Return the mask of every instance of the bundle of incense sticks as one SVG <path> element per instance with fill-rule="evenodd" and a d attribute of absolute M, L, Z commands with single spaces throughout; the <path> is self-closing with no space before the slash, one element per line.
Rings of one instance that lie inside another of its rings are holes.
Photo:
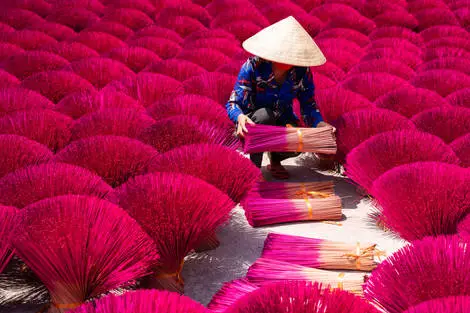
<path fill-rule="evenodd" d="M 279 199 L 303 199 L 307 197 L 313 198 L 319 195 L 325 194 L 332 195 L 334 194 L 334 181 L 316 182 L 263 182 L 259 181 L 253 186 L 248 195 L 252 197 L 257 196 L 262 198 Z"/>
<path fill-rule="evenodd" d="M 296 281 L 300 280 L 305 281 L 313 281 L 330 285 L 331 288 L 337 288 L 349 291 L 356 294 L 363 294 L 362 286 L 369 277 L 363 273 L 355 272 L 338 272 L 307 267 L 295 264 L 269 259 L 259 258 L 249 269 L 246 276 L 249 281 L 260 286 L 276 281 L 283 281 L 285 280 Z"/>
<path fill-rule="evenodd" d="M 332 127 L 308 128 L 284 127 L 264 125 L 247 125 L 248 132 L 245 137 L 244 148 L 244 153 L 273 152 L 311 152 L 325 154 L 335 154 L 337 150 L 336 141 Z"/>
<path fill-rule="evenodd" d="M 249 196 L 245 198 L 242 204 L 245 211 L 246 217 L 251 226 L 255 227 L 289 222 L 302 221 L 308 221 L 341 220 L 342 216 L 342 200 L 337 196 L 324 193 L 320 193 L 316 198 L 292 199 L 270 199 L 253 196 Z"/>
<path fill-rule="evenodd" d="M 262 258 L 292 263 L 308 267 L 320 268 L 321 269 L 371 271 L 377 266 L 377 260 L 384 256 L 384 252 L 377 249 L 376 244 L 358 243 L 354 244 L 350 243 L 330 241 L 328 240 L 296 236 L 270 233 L 265 242 L 262 254 Z"/>

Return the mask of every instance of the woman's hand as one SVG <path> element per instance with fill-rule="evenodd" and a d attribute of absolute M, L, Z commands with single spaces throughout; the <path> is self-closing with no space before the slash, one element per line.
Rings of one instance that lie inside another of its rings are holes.
<path fill-rule="evenodd" d="M 244 137 L 244 134 L 248 132 L 246 125 L 247 123 L 253 125 L 255 124 L 252 120 L 245 115 L 244 114 L 240 114 L 238 117 L 238 121 L 237 132 L 236 132 L 238 136 Z"/>
<path fill-rule="evenodd" d="M 336 128 L 332 126 L 332 125 L 323 121 L 322 121 L 318 123 L 316 127 L 318 128 L 323 127 L 328 127 L 332 128 L 334 134 L 336 132 Z"/>

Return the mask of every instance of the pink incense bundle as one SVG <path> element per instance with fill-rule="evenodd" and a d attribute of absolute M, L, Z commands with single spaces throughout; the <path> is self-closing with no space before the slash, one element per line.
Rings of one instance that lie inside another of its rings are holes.
<path fill-rule="evenodd" d="M 316 282 L 304 281 L 285 281 L 270 284 L 242 294 L 237 294 L 238 299 L 230 299 L 227 294 L 223 295 L 218 294 L 214 297 L 213 302 L 229 301 L 233 303 L 224 311 L 222 311 L 223 305 L 218 308 L 215 312 L 238 313 L 313 313 L 378 313 L 377 309 L 363 299 L 348 292 L 337 289 L 331 289 L 326 286 Z M 230 285 L 226 291 L 230 292 Z M 240 293 L 236 289 L 235 293 Z"/>
<path fill-rule="evenodd" d="M 449 296 L 451 297 L 440 298 L 427 301 L 421 303 L 417 305 L 412 307 L 402 313 L 450 313 L 466 313 L 470 312 L 470 296 Z"/>
<path fill-rule="evenodd" d="M 331 127 L 311 128 L 282 127 L 265 125 L 247 125 L 248 132 L 245 137 L 244 150 L 245 153 L 271 152 L 310 152 L 326 154 L 335 154 L 337 148 L 334 134 Z"/>
<path fill-rule="evenodd" d="M 238 279 L 224 283 L 220 289 L 213 297 L 210 302 L 207 306 L 212 312 L 219 313 L 223 313 L 235 304 L 238 300 L 247 295 L 259 289 L 257 285 L 251 283 L 245 278 L 241 278 L 243 279 Z"/>
<path fill-rule="evenodd" d="M 94 86 L 99 89 L 101 89 L 109 83 L 115 80 L 119 80 L 127 76 L 133 76 L 136 74 L 123 63 L 108 58 L 100 57 L 98 58 L 88 58 L 72 62 L 67 68 L 88 81 Z"/>
<path fill-rule="evenodd" d="M 96 302 L 85 304 L 69 313 L 164 313 L 207 313 L 211 312 L 199 303 L 189 298 L 189 297 L 166 291 L 148 290 L 130 291 L 122 295 L 110 295 L 95 301 Z"/>
<path fill-rule="evenodd" d="M 334 181 L 316 182 L 284 182 L 262 181 L 258 181 L 249 192 L 248 197 L 256 197 L 272 199 L 303 199 L 306 197 L 313 197 L 322 194 L 334 195 Z"/>
<path fill-rule="evenodd" d="M 295 281 L 313 281 L 330 285 L 331 287 L 349 291 L 359 295 L 363 293 L 362 287 L 367 279 L 367 275 L 359 272 L 338 272 L 307 267 L 295 264 L 270 259 L 260 258 L 249 268 L 246 276 L 249 281 L 259 286 L 267 285 L 273 282 L 286 281 L 284 280 Z"/>
<path fill-rule="evenodd" d="M 393 131 L 381 133 L 373 136 L 356 147 L 347 155 L 345 167 L 347 176 L 367 191 L 370 192 L 374 181 L 387 171 L 400 165 L 423 161 L 433 161 L 459 165 L 460 161 L 455 152 L 441 139 L 431 134 L 415 130 L 403 130 L 401 131 Z"/>
<path fill-rule="evenodd" d="M 48 51 L 54 53 L 63 57 L 71 62 L 72 61 L 78 60 L 90 57 L 97 57 L 100 55 L 96 51 L 81 43 L 73 42 L 74 43 L 68 42 L 58 42 L 58 43 L 46 45 L 47 46 L 43 46 L 38 50 L 44 51 Z"/>
<path fill-rule="evenodd" d="M 181 273 L 186 255 L 192 250 L 198 247 L 214 234 L 217 228 L 228 220 L 230 212 L 235 205 L 226 194 L 208 183 L 195 177 L 178 173 L 153 173 L 135 177 L 117 189 L 116 192 L 119 205 L 129 212 L 153 239 L 161 257 L 159 266 L 153 269 L 155 273 L 148 277 L 144 284 L 148 287 L 173 290 L 181 292 L 184 285 Z"/>
<path fill-rule="evenodd" d="M 6 266 L 10 260 L 13 254 L 13 249 L 11 241 L 13 232 L 17 225 L 17 214 L 18 210 L 14 207 L 0 206 L 0 274 Z"/>
<path fill-rule="evenodd" d="M 382 220 L 385 226 L 404 239 L 410 241 L 420 239 L 425 237 L 456 233 L 458 223 L 468 212 L 468 196 L 470 192 L 470 173 L 465 169 L 453 164 L 437 162 L 417 162 L 398 166 L 386 172 L 377 179 L 372 186 L 371 192 L 374 196 L 379 210 L 382 214 Z"/>
<path fill-rule="evenodd" d="M 337 196 L 326 193 L 317 193 L 312 195 L 312 198 L 307 197 L 304 199 L 270 199 L 257 197 L 252 195 L 245 198 L 242 205 L 245 211 L 246 218 L 251 226 L 256 227 L 290 222 L 305 221 L 342 220 L 342 199 Z"/>
<path fill-rule="evenodd" d="M 0 89 L 0 118 L 15 111 L 27 110 L 34 109 L 47 109 L 54 110 L 54 104 L 50 100 L 38 93 L 28 89 L 13 87 L 15 88 L 4 88 Z"/>
<path fill-rule="evenodd" d="M 94 136 L 102 136 L 106 135 L 119 136 L 131 138 L 136 138 L 147 128 L 154 124 L 156 121 L 143 111 L 132 109 L 103 109 L 96 112 L 88 114 L 75 121 L 72 128 L 72 136 L 71 141 L 87 138 Z"/>
<path fill-rule="evenodd" d="M 149 171 L 172 172 L 177 172 L 187 174 L 202 179 L 216 187 L 225 193 L 237 204 L 242 198 L 262 175 L 259 169 L 247 158 L 243 157 L 239 152 L 224 146 L 213 144 L 190 144 L 175 148 L 158 156 L 150 166 Z M 222 160 L 228 160 L 224 163 Z"/>
<path fill-rule="evenodd" d="M 470 214 L 468 214 L 459 222 L 457 230 L 460 236 L 469 241 L 470 241 Z"/>
<path fill-rule="evenodd" d="M 112 188 L 107 184 L 98 176 L 87 170 L 81 167 L 60 163 L 53 163 L 49 163 L 21 168 L 5 176 L 0 179 L 0 203 L 21 209 L 35 202 L 48 198 L 65 195 L 87 195 L 99 198 L 108 198 L 112 192 Z"/>
<path fill-rule="evenodd" d="M 357 242 L 356 244 L 343 242 L 338 242 L 321 239 L 270 233 L 266 239 L 261 257 L 265 259 L 269 259 L 291 263 L 309 267 L 322 269 L 371 271 L 378 265 L 375 261 L 375 257 L 383 256 L 384 253 L 376 248 L 376 244 L 370 244 Z"/>
<path fill-rule="evenodd" d="M 468 134 L 458 138 L 451 143 L 450 146 L 454 151 L 458 157 L 459 157 L 461 162 L 460 165 L 463 167 L 470 168 L 470 133 L 468 133 Z"/>
<path fill-rule="evenodd" d="M 94 172 L 104 179 L 108 184 L 114 187 L 121 185 L 130 178 L 147 172 L 149 166 L 158 154 L 154 148 L 135 139 L 118 136 L 94 136 L 74 141 L 55 155 L 54 161 L 80 166 Z"/>
<path fill-rule="evenodd" d="M 29 109 L 31 110 L 17 111 L 0 118 L 0 134 L 9 134 L 22 136 L 40 143 L 46 146 L 52 151 L 56 151 L 63 148 L 69 141 L 71 136 L 71 129 L 73 121 L 70 117 L 51 110 L 35 109 Z"/>
<path fill-rule="evenodd" d="M 14 171 L 27 166 L 43 163 L 47 161 L 53 157 L 53 153 L 45 146 L 37 142 L 21 136 L 13 135 L 0 135 L 0 158 L 2 162 L 0 166 L 0 178 Z"/>
<path fill-rule="evenodd" d="M 85 32 L 101 32 L 110 34 L 124 41 L 134 34 L 133 30 L 126 26 L 120 23 L 111 21 L 105 21 L 101 20 L 103 21 L 98 22 L 83 30 Z"/>
<path fill-rule="evenodd" d="M 107 201 L 87 196 L 62 196 L 39 201 L 25 208 L 19 214 L 19 224 L 13 240 L 16 253 L 41 280 L 48 290 L 51 297 L 51 306 L 48 313 L 57 313 L 78 307 L 87 300 L 101 295 L 119 287 L 130 284 L 135 280 L 149 273 L 149 268 L 157 264 L 159 256 L 151 239 L 134 220 L 121 208 Z"/>
<path fill-rule="evenodd" d="M 447 237 L 440 236 L 438 237 L 428 237 L 422 240 L 415 241 L 396 252 L 380 264 L 370 276 L 364 287 L 365 297 L 385 311 L 391 313 L 401 313 L 412 307 L 425 301 L 452 296 L 470 296 L 470 250 L 467 242 L 463 242 L 456 236 Z"/>

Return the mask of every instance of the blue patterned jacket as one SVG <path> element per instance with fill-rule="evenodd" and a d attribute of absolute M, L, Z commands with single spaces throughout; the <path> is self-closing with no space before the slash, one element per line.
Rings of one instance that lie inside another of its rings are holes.
<path fill-rule="evenodd" d="M 299 119 L 293 111 L 293 100 L 297 97 L 300 104 L 302 117 L 306 125 L 314 127 L 323 119 L 317 107 L 314 97 L 314 84 L 312 74 L 308 67 L 293 67 L 289 72 L 284 83 L 281 85 L 275 81 L 272 67 L 272 63 L 255 56 L 248 59 L 243 65 L 239 73 L 238 78 L 226 107 L 229 118 L 236 124 L 239 114 L 247 114 L 261 108 L 270 108 L 274 113 L 279 123 L 283 125 L 299 121 Z"/>

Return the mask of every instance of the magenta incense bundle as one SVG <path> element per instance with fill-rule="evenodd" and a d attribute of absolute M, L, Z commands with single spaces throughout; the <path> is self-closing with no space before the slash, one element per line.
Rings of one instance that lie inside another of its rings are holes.
<path fill-rule="evenodd" d="M 334 181 L 316 182 L 280 182 L 262 181 L 258 181 L 253 187 L 247 195 L 251 197 L 257 196 L 261 198 L 280 199 L 303 199 L 306 197 L 313 197 L 324 194 L 327 195 L 334 195 Z"/>
<path fill-rule="evenodd" d="M 337 148 L 334 134 L 332 128 L 328 127 L 314 128 L 305 128 L 283 127 L 264 125 L 247 125 L 248 132 L 245 137 L 244 149 L 244 153 L 272 152 L 310 152 L 326 154 L 335 154 Z"/>
<path fill-rule="evenodd" d="M 242 204 L 245 211 L 246 218 L 250 224 L 255 227 L 289 222 L 302 221 L 340 220 L 342 217 L 342 200 L 337 196 L 324 193 L 321 193 L 314 198 L 294 199 L 270 199 L 253 196 L 246 197 Z"/>
<path fill-rule="evenodd" d="M 275 282 L 288 280 L 291 281 L 313 281 L 328 285 L 332 288 L 336 288 L 348 291 L 357 294 L 362 294 L 363 291 L 362 286 L 366 281 L 368 276 L 363 273 L 357 272 L 340 272 L 318 269 L 270 259 L 260 258 L 249 268 L 246 276 L 249 282 L 253 283 L 259 286 L 263 286 Z"/>
<path fill-rule="evenodd" d="M 357 242 L 356 244 L 352 243 L 338 242 L 321 239 L 311 238 L 280 234 L 270 233 L 265 242 L 262 254 L 262 258 L 292 263 L 304 266 L 322 269 L 372 271 L 377 265 L 376 259 L 381 257 L 384 253 L 376 248 L 376 244 L 363 243 Z"/>

